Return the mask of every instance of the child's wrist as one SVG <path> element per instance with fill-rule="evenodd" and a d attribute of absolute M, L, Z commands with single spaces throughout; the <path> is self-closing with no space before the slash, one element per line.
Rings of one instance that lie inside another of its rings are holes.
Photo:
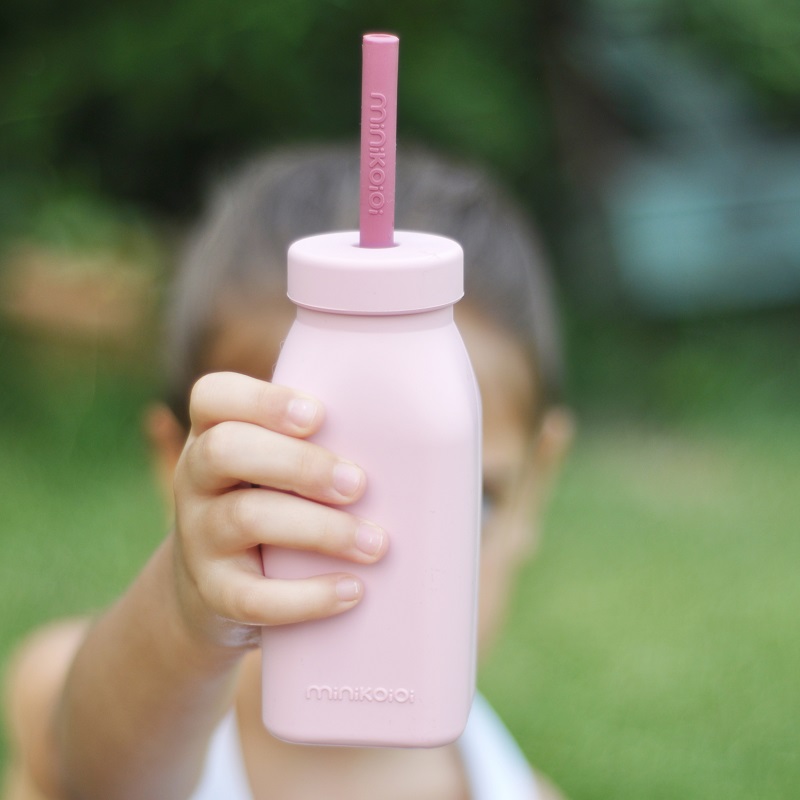
<path fill-rule="evenodd" d="M 196 592 L 192 591 L 190 580 L 176 554 L 176 535 L 171 531 L 160 549 L 159 568 L 163 577 L 160 583 L 164 588 L 165 617 L 178 647 L 185 652 L 185 657 L 200 669 L 217 668 L 228 669 L 236 665 L 244 654 L 258 644 L 258 630 L 253 630 L 249 636 L 237 635 L 229 621 L 220 619 L 212 614 L 203 606 Z"/>

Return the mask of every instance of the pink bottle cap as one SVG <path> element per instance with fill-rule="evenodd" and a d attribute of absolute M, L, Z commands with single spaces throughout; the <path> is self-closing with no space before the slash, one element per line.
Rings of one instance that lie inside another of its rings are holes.
<path fill-rule="evenodd" d="M 296 305 L 324 311 L 348 314 L 403 314 L 436 309 L 453 304 L 463 296 L 463 250 L 457 242 L 442 236 L 419 232 L 395 231 L 395 247 L 379 248 L 359 247 L 359 231 L 346 231 L 303 238 L 290 246 L 288 253 L 288 296 Z"/>

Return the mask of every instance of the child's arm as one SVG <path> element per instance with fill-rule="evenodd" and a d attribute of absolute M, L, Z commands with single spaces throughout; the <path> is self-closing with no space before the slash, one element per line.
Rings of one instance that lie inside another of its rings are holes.
<path fill-rule="evenodd" d="M 354 577 L 341 573 L 296 581 L 270 580 L 262 576 L 258 544 L 274 544 L 319 551 L 362 563 L 372 563 L 385 552 L 385 534 L 338 508 L 361 496 L 366 481 L 360 469 L 304 439 L 318 429 L 323 419 L 320 404 L 287 389 L 228 372 L 203 378 L 196 386 L 191 401 L 192 428 L 175 476 L 176 527 L 125 595 L 94 625 L 74 660 L 57 714 L 59 762 L 66 795 L 84 798 L 140 798 L 171 800 L 187 797 L 198 777 L 211 731 L 231 702 L 240 655 L 257 643 L 259 625 L 288 623 L 340 613 L 357 604 L 363 588 Z"/>

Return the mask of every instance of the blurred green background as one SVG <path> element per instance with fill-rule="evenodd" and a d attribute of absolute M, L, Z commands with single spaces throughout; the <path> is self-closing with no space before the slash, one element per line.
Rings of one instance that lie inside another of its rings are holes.
<path fill-rule="evenodd" d="M 800 6 L 775 0 L 672 2 L 517 0 L 374 4 L 354 0 L 275 2 L 16 2 L 0 7 L 0 541 L 0 659 L 29 628 L 57 616 L 101 608 L 134 576 L 168 525 L 151 479 L 141 427 L 142 409 L 160 391 L 158 306 L 183 231 L 198 212 L 208 181 L 249 154 L 280 142 L 354 137 L 358 124 L 359 38 L 367 30 L 391 30 L 402 36 L 399 144 L 420 140 L 488 165 L 535 215 L 554 254 L 571 366 L 570 397 L 579 419 L 579 439 L 549 513 L 541 552 L 524 575 L 506 636 L 484 669 L 481 683 L 533 761 L 573 798 L 787 798 L 800 786 L 799 586 L 796 575 L 800 544 L 800 320 Z"/>

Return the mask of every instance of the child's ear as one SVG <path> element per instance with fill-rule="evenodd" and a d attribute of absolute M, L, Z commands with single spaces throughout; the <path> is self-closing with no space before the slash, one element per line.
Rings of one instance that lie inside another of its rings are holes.
<path fill-rule="evenodd" d="M 539 547 L 539 523 L 549 501 L 564 461 L 569 452 L 575 434 L 575 419 L 573 413 L 565 406 L 553 406 L 545 412 L 538 435 L 532 447 L 532 453 L 522 480 L 522 496 L 526 498 L 522 511 L 524 513 L 526 537 L 523 547 L 526 558 L 532 556 Z"/>
<path fill-rule="evenodd" d="M 547 499 L 568 453 L 571 448 L 575 433 L 576 423 L 573 412 L 565 406 L 553 406 L 546 411 L 542 421 L 540 432 L 535 447 L 534 458 L 540 484 L 544 490 L 543 500 Z"/>
<path fill-rule="evenodd" d="M 163 403 L 152 403 L 145 411 L 143 419 L 143 427 L 145 435 L 150 445 L 151 455 L 159 486 L 162 491 L 167 509 L 172 509 L 172 484 L 175 468 L 184 446 L 187 434 L 185 430 L 169 407 Z"/>

